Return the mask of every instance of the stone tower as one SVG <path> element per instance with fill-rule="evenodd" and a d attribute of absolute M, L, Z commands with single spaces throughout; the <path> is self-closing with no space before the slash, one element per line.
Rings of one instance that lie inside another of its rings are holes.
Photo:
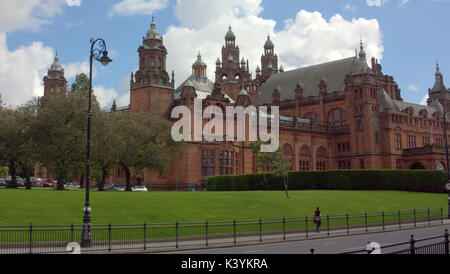
<path fill-rule="evenodd" d="M 435 82 L 433 88 L 428 90 L 429 96 L 428 102 L 427 100 L 428 106 L 435 99 L 439 100 L 439 101 L 443 107 L 444 106 L 447 112 L 449 112 L 450 110 L 450 93 L 447 89 L 444 84 L 443 76 L 439 69 L 439 65 L 437 64 L 436 63 Z"/>
<path fill-rule="evenodd" d="M 251 82 L 251 75 L 248 68 L 248 62 L 243 57 L 240 62 L 240 52 L 239 48 L 236 44 L 236 37 L 232 30 L 230 25 L 228 32 L 227 31 L 225 38 L 225 44 L 222 48 L 222 62 L 218 59 L 216 63 L 216 82 L 221 84 L 222 91 L 230 97 L 235 101 L 241 89 L 242 83 Z"/>
<path fill-rule="evenodd" d="M 170 77 L 166 70 L 166 64 L 167 50 L 163 43 L 163 38 L 156 29 L 157 28 L 153 17 L 150 28 L 143 38 L 143 44 L 138 48 L 139 58 L 139 69 L 136 73 L 131 75 L 130 88 L 130 111 L 146 111 L 164 118 L 168 118 L 170 113 L 170 109 L 173 103 L 174 89 L 174 81 Z"/>
<path fill-rule="evenodd" d="M 199 51 L 196 62 L 192 65 L 192 75 L 194 75 L 198 81 L 206 82 L 207 75 L 206 73 L 207 65 L 202 60 L 200 52 Z"/>
<path fill-rule="evenodd" d="M 56 55 L 54 59 L 54 61 L 51 66 L 48 70 L 47 77 L 46 75 L 43 79 L 44 85 L 44 96 L 48 96 L 54 94 L 62 92 L 65 92 L 67 87 L 67 81 L 64 76 L 64 70 L 59 62 L 59 58 L 57 52 Z"/>
<path fill-rule="evenodd" d="M 272 75 L 278 73 L 278 57 L 274 52 L 274 45 L 272 41 L 270 40 L 270 36 L 268 36 L 264 46 L 264 53 L 261 58 L 261 72 L 263 77 L 268 78 Z"/>

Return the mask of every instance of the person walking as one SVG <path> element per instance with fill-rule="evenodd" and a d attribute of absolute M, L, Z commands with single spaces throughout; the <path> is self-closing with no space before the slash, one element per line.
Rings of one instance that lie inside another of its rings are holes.
<path fill-rule="evenodd" d="M 319 230 L 321 223 L 321 214 L 320 209 L 321 208 L 317 207 L 314 213 L 313 217 L 313 221 L 316 225 L 316 231 L 317 233 L 321 232 Z"/>

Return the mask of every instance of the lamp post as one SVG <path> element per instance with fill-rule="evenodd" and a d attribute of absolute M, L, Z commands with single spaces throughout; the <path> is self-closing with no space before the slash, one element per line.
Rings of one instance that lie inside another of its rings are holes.
<path fill-rule="evenodd" d="M 89 85 L 89 93 L 88 114 L 87 131 L 86 168 L 86 195 L 84 211 L 82 236 L 81 243 L 81 247 L 89 247 L 92 245 L 91 222 L 91 218 L 90 214 L 91 210 L 89 202 L 90 176 L 90 153 L 91 131 L 91 118 L 92 114 L 91 110 L 92 92 L 92 68 L 94 59 L 100 62 L 105 66 L 113 61 L 108 57 L 108 52 L 106 49 L 106 45 L 105 41 L 101 38 L 94 40 L 92 37 L 90 40 L 91 45 L 90 54 L 90 62 Z"/>

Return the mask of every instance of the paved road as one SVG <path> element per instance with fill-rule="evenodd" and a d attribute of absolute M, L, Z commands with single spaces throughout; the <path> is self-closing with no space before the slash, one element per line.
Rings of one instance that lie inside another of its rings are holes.
<path fill-rule="evenodd" d="M 317 239 L 278 243 L 226 248 L 208 249 L 174 252 L 169 252 L 172 254 L 258 254 L 311 254 L 310 249 L 315 249 L 315 254 L 333 254 L 352 251 L 366 248 L 368 242 L 377 242 L 382 246 L 408 241 L 413 233 L 415 239 L 420 239 L 444 234 L 445 229 L 450 230 L 450 223 L 446 222 L 445 225 L 426 228 L 411 229 L 399 231 L 350 236 L 337 237 L 333 238 Z M 384 249 L 383 252 L 393 251 L 408 248 L 409 244 L 400 247 Z M 432 241 L 417 243 L 416 246 L 432 243 L 437 241 Z M 442 236 L 438 241 L 444 241 Z"/>

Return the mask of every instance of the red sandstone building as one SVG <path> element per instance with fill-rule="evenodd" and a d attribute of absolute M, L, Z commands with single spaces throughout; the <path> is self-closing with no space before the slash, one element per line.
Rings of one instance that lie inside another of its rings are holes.
<path fill-rule="evenodd" d="M 450 91 L 445 86 L 438 65 L 435 74 L 435 84 L 429 91 L 429 99 L 426 106 L 403 102 L 400 91 L 392 76 L 384 75 L 381 66 L 376 59 L 371 58 L 369 67 L 362 42 L 359 53 L 347 58 L 285 72 L 279 64 L 274 45 L 269 36 L 264 44 L 262 57 L 254 78 L 249 70 L 249 61 L 241 58 L 235 35 L 230 27 L 225 36 L 225 43 L 221 50 L 221 59 L 217 59 L 215 69 L 215 84 L 206 77 L 207 65 L 202 61 L 200 53 L 192 67 L 192 75 L 176 88 L 174 84 L 174 71 L 170 76 L 166 68 L 167 50 L 153 20 L 151 26 L 138 49 L 139 70 L 131 73 L 130 106 L 119 108 L 114 104 L 111 111 L 146 111 L 168 120 L 174 106 L 184 105 L 192 108 L 194 99 L 202 99 L 204 108 L 211 105 L 219 106 L 223 109 L 227 106 L 280 106 L 280 146 L 292 164 L 292 170 L 359 169 L 446 169 L 445 162 L 442 107 L 450 111 Z M 173 159 L 165 174 L 135 175 L 136 182 L 144 182 L 153 189 L 171 189 L 201 186 L 210 175 L 257 173 L 256 158 L 248 142 L 202 142 L 189 142 L 185 154 L 179 159 Z M 56 58 L 44 80 L 45 95 L 65 88 L 64 71 Z M 119 168 L 111 171 L 110 182 L 123 183 L 125 174 Z"/>

